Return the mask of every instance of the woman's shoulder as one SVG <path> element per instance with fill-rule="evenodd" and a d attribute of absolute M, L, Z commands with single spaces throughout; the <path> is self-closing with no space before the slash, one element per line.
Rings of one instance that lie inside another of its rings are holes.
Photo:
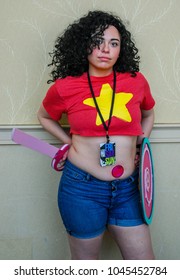
<path fill-rule="evenodd" d="M 129 77 L 142 79 L 146 79 L 143 73 L 142 72 L 138 72 L 130 73 L 132 72 L 127 72 L 121 73 L 123 72 L 118 72 L 118 76 L 119 75 L 123 77 L 124 76 L 125 77 Z"/>
<path fill-rule="evenodd" d="M 84 79 L 84 78 L 86 74 L 86 73 L 81 74 L 83 75 L 77 76 L 67 76 L 63 78 L 59 78 L 55 81 L 59 83 L 60 82 L 74 81 L 82 79 Z"/>
<path fill-rule="evenodd" d="M 73 84 L 84 80 L 85 76 L 85 72 L 83 75 L 79 76 L 68 76 L 63 78 L 59 78 L 55 80 L 54 84 L 57 86 L 68 85 L 72 83 Z"/>
<path fill-rule="evenodd" d="M 117 74 L 117 78 L 118 77 L 121 79 L 132 79 L 132 80 L 134 79 L 138 80 L 142 82 L 145 81 L 143 82 L 147 81 L 143 73 L 141 72 L 134 72 L 136 73 L 127 72 L 121 73 L 123 72 L 118 72 Z"/>
<path fill-rule="evenodd" d="M 142 81 L 147 82 L 147 80 L 145 76 L 142 72 L 136 72 L 136 74 L 137 78 L 141 80 Z"/>

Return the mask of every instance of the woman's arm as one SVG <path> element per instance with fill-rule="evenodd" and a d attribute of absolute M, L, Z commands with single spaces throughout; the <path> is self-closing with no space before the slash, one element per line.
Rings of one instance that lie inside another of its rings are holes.
<path fill-rule="evenodd" d="M 150 138 L 149 137 L 150 135 L 153 127 L 154 121 L 154 110 L 152 109 L 150 110 L 143 110 L 142 113 L 142 120 L 141 122 L 142 126 L 143 134 L 138 137 L 137 139 L 136 152 L 135 161 L 135 165 L 138 166 L 139 164 L 140 146 L 144 137 Z"/>
<path fill-rule="evenodd" d="M 145 137 L 149 138 L 150 135 L 153 127 L 154 121 L 154 109 L 150 109 L 152 110 L 142 110 L 142 119 L 141 123 L 143 132 L 143 134 L 139 136 L 137 140 L 137 144 L 141 144 L 143 138 Z"/>
<path fill-rule="evenodd" d="M 65 132 L 57 121 L 53 120 L 47 112 L 42 104 L 41 105 L 38 111 L 37 116 L 40 123 L 46 131 L 47 131 L 58 139 L 64 143 L 72 145 L 71 144 L 71 137 L 65 133 Z"/>

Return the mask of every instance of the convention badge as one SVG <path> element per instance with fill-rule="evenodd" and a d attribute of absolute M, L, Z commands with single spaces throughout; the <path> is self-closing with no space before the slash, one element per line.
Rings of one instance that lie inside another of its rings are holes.
<path fill-rule="evenodd" d="M 151 224 L 152 220 L 154 205 L 154 171 L 152 153 L 150 145 L 148 138 L 144 138 L 141 145 L 140 154 L 140 159 L 139 178 L 140 192 L 141 196 L 141 200 L 143 212 L 144 219 L 147 224 Z"/>
<path fill-rule="evenodd" d="M 110 142 L 108 143 L 101 143 L 100 146 L 100 164 L 102 167 L 107 166 L 114 165 L 116 161 L 115 154 L 115 144 L 114 142 Z"/>

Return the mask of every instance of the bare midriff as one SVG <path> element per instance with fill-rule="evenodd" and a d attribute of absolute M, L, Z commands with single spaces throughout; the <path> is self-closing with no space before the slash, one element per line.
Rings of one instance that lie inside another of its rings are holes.
<path fill-rule="evenodd" d="M 101 180 L 109 181 L 117 179 L 124 179 L 130 176 L 134 172 L 135 168 L 135 162 L 136 144 L 137 136 L 110 136 L 110 142 L 115 142 L 116 146 L 116 161 L 115 165 L 108 166 L 102 167 L 100 164 L 100 144 L 106 142 L 106 137 L 85 137 L 77 135 L 72 135 L 72 143 L 68 154 L 68 158 L 74 165 L 90 174 L 95 177 Z M 116 165 L 122 166 L 124 170 L 123 174 L 118 178 L 114 178 L 112 174 L 112 170 Z"/>

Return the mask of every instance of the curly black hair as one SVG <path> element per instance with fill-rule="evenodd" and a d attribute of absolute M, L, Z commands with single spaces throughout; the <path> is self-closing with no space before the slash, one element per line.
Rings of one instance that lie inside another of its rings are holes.
<path fill-rule="evenodd" d="M 53 67 L 51 74 L 52 79 L 47 81 L 48 83 L 52 82 L 59 78 L 64 78 L 68 76 L 79 76 L 88 71 L 88 65 L 89 65 L 87 57 L 91 53 L 98 43 L 93 39 L 93 35 L 96 34 L 96 36 L 102 36 L 105 30 L 111 25 L 115 27 L 119 31 L 121 38 L 121 48 L 120 55 L 114 66 L 114 70 L 118 72 L 130 72 L 132 76 L 136 76 L 136 74 L 139 70 L 139 66 L 140 58 L 138 54 L 138 50 L 135 45 L 131 37 L 131 33 L 127 30 L 121 19 L 111 13 L 100 11 L 90 11 L 88 14 L 82 17 L 77 21 L 69 25 L 62 35 L 57 38 L 53 51 L 49 54 L 52 58 L 52 63 L 47 66 Z"/>

